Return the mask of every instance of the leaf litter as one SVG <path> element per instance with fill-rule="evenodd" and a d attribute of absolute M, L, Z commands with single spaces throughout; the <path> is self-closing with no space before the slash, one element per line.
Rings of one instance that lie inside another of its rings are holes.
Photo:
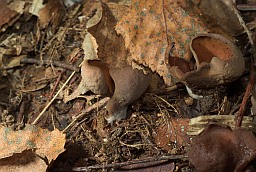
<path fill-rule="evenodd" d="M 255 170 L 251 163 L 255 157 L 242 156 L 246 152 L 252 153 L 253 149 L 239 150 L 236 145 L 240 144 L 250 146 L 254 144 L 254 137 L 249 130 L 255 132 L 255 125 L 252 118 L 255 110 L 254 89 L 246 88 L 253 91 L 251 101 L 247 106 L 248 94 L 247 92 L 242 103 L 243 94 L 249 78 L 248 73 L 253 73 L 253 69 L 249 69 L 250 61 L 254 54 L 253 40 L 255 20 L 255 10 L 240 12 L 249 28 L 243 22 L 230 1 L 211 2 L 202 0 L 148 1 L 127 0 L 115 1 L 52 1 L 10 1 L 0 0 L 0 9 L 6 13 L 0 20 L 0 90 L 0 103 L 1 129 L 3 140 L 1 147 L 2 158 L 0 163 L 2 171 L 27 171 L 66 170 L 97 170 L 106 168 L 118 170 L 144 168 L 150 171 L 172 171 L 205 170 L 204 155 L 200 158 L 192 156 L 208 137 L 209 131 L 223 134 L 230 138 L 234 148 L 225 155 L 236 152 L 240 159 L 234 162 L 230 169 L 247 170 Z M 203 149 L 212 158 L 219 159 L 220 170 L 226 169 L 230 157 L 218 154 L 219 150 Z M 237 129 L 236 116 L 240 116 L 245 115 L 241 126 L 243 130 Z M 224 144 L 222 134 L 210 143 Z M 210 129 L 208 122 L 226 127 L 218 129 Z M 215 6 L 225 6 L 229 14 L 214 9 Z M 152 75 L 147 92 L 142 86 L 147 87 L 147 82 L 142 79 Z M 233 133 L 240 132 L 248 136 L 248 140 Z M 246 5 L 256 3 L 252 0 L 243 2 Z M 230 28 L 229 17 L 236 27 Z M 117 102 L 117 106 L 112 106 L 110 102 Z M 240 8 L 242 4 L 237 2 L 236 6 Z M 249 86 L 255 83 L 251 78 Z M 153 164 L 159 166 L 149 168 Z M 227 125 L 233 129 L 226 129 Z"/>

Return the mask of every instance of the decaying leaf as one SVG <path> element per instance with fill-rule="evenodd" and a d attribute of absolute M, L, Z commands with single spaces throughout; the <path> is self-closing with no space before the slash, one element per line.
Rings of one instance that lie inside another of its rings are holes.
<path fill-rule="evenodd" d="M 41 157 L 46 158 L 50 164 L 51 161 L 56 159 L 58 155 L 64 151 L 65 137 L 65 135 L 59 131 L 58 130 L 50 131 L 43 129 L 40 128 L 33 125 L 28 125 L 23 129 L 24 130 L 14 131 L 9 128 L 1 126 L 0 129 L 0 135 L 1 139 L 0 146 L 0 158 L 4 158 L 12 156 L 14 156 L 14 154 L 21 153 L 26 150 L 30 150 L 33 149 L 35 153 Z"/>
<path fill-rule="evenodd" d="M 171 118 L 170 122 L 166 124 L 159 126 L 156 131 L 156 135 L 154 136 L 155 142 L 158 146 L 163 148 L 168 151 L 170 151 L 175 147 L 187 146 L 190 141 L 189 137 L 187 134 L 189 119 L 179 118 Z M 175 144 L 175 146 L 171 145 L 174 144 Z"/>
<path fill-rule="evenodd" d="M 62 20 L 63 17 L 65 13 L 65 9 L 63 4 L 61 0 L 49 0 L 47 4 L 42 8 L 39 11 L 38 15 L 39 21 L 39 25 L 40 23 L 41 28 L 45 28 L 50 23 L 52 24 L 52 28 L 54 29 L 59 25 Z"/>
<path fill-rule="evenodd" d="M 98 46 L 98 56 L 101 61 L 108 64 L 110 67 L 119 68 L 124 67 L 127 65 L 126 61 L 126 57 L 127 53 L 122 36 L 118 35 L 117 34 L 115 30 L 115 25 L 117 24 L 117 20 L 110 10 L 106 4 L 101 4 L 102 6 L 102 17 L 100 21 L 97 25 L 94 26 L 89 28 L 88 30 L 93 36 L 97 41 Z"/>
<path fill-rule="evenodd" d="M 222 172 L 234 172 L 232 171 L 241 172 L 246 171 L 246 169 L 250 163 L 255 160 L 256 154 L 256 139 L 252 132 L 248 130 L 242 129 L 238 129 L 232 130 L 228 127 L 211 124 L 205 129 L 202 133 L 192 140 L 192 144 L 188 153 L 188 157 L 191 164 L 196 168 L 197 172 L 215 171 Z"/>
<path fill-rule="evenodd" d="M 87 16 L 89 15 L 88 12 L 93 12 L 91 11 L 96 10 L 95 14 L 87 21 L 86 26 L 88 28 L 92 27 L 99 23 L 102 18 L 102 6 L 100 2 L 91 1 L 87 1 L 87 2 L 84 6 L 83 12 L 84 11 L 85 11 L 85 15 Z"/>
<path fill-rule="evenodd" d="M 82 46 L 82 48 L 84 51 L 85 56 L 84 59 L 88 61 L 89 60 L 96 60 L 100 59 L 98 57 L 98 45 L 96 39 L 89 33 L 88 32 L 85 36 Z"/>
<path fill-rule="evenodd" d="M 24 12 L 25 8 L 25 1 L 20 1 L 22 0 L 18 1 L 14 1 L 12 2 L 7 6 L 11 9 L 14 10 L 20 14 L 22 14 Z"/>
<path fill-rule="evenodd" d="M 102 61 L 98 61 L 97 50 L 98 46 L 94 37 L 89 33 L 87 33 L 84 40 L 83 45 L 84 55 L 85 53 L 84 59 L 82 63 L 81 69 L 81 73 L 82 79 L 78 86 L 71 95 L 67 96 L 64 97 L 64 101 L 67 102 L 73 99 L 78 97 L 78 96 L 87 92 L 87 91 L 91 91 L 96 94 L 101 95 L 109 96 L 113 94 L 114 89 L 113 82 L 110 76 L 109 72 L 109 68 L 106 64 L 101 62 Z"/>
<path fill-rule="evenodd" d="M 0 14 L 0 32 L 1 32 L 5 31 L 7 27 L 11 26 L 15 21 L 17 21 L 23 12 L 25 3 L 24 1 L 18 1 L 12 2 L 12 3 L 8 5 L 6 0 L 0 0 L 0 9 L 1 13 Z"/>
<path fill-rule="evenodd" d="M 30 172 L 36 172 L 34 171 L 40 172 L 44 172 L 46 171 L 48 166 L 47 165 L 44 161 L 43 159 L 42 159 L 38 156 L 31 150 L 26 150 L 21 153 L 14 154 L 13 156 L 1 159 L 0 160 L 0 172 L 25 172 L 23 171 Z"/>
<path fill-rule="evenodd" d="M 43 0 L 33 0 L 32 5 L 30 7 L 29 12 L 34 15 L 37 16 L 39 16 L 39 11 L 46 5 L 43 5 Z"/>
<path fill-rule="evenodd" d="M 208 0 L 200 0 L 198 7 L 202 10 L 204 14 L 208 16 L 216 23 L 220 26 L 228 33 L 233 35 L 234 36 L 241 34 L 243 31 L 244 30 L 232 8 L 230 4 L 230 0 L 220 0 L 216 1 Z"/>
<path fill-rule="evenodd" d="M 116 31 L 124 37 L 126 46 L 131 54 L 128 58 L 129 64 L 133 61 L 148 67 L 153 71 L 155 71 L 163 77 L 167 85 L 173 85 L 173 79 L 170 72 L 167 58 L 169 57 L 169 54 L 174 57 L 182 58 L 188 61 L 190 60 L 191 56 L 189 48 L 189 44 L 192 38 L 199 33 L 205 33 L 209 32 L 207 24 L 202 21 L 201 11 L 191 2 L 182 0 L 169 1 L 165 0 L 161 1 L 153 0 L 133 0 L 131 9 L 129 13 L 119 21 L 116 27 Z"/>
<path fill-rule="evenodd" d="M 110 11 L 114 14 L 113 15 L 116 19 L 118 21 L 125 15 L 128 13 L 130 8 L 128 7 L 132 4 L 129 3 L 132 1 L 125 1 L 117 3 L 110 2 L 105 4 L 109 7 Z"/>
<path fill-rule="evenodd" d="M 11 60 L 7 63 L 9 64 L 5 64 L 4 67 L 6 69 L 15 68 L 13 67 L 21 66 L 21 65 L 20 61 L 26 56 L 24 55 L 19 55 L 21 56 L 17 56 L 13 58 L 11 58 Z"/>

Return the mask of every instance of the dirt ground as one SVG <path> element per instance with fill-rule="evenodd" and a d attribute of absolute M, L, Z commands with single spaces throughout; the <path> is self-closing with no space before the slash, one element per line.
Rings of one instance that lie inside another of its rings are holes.
<path fill-rule="evenodd" d="M 28 12 L 26 3 L 22 9 L 22 13 L 17 14 L 9 11 L 7 16 L 0 19 L 1 30 L 0 36 L 0 120 L 2 125 L 15 131 L 22 130 L 26 124 L 34 124 L 39 127 L 51 131 L 57 129 L 66 135 L 65 152 L 61 153 L 56 160 L 48 164 L 48 171 L 148 171 L 195 171 L 189 162 L 187 153 L 192 140 L 198 134 L 186 134 L 191 130 L 190 119 L 195 117 L 217 115 L 229 115 L 231 119 L 239 113 L 239 108 L 243 107 L 243 114 L 250 117 L 254 116 L 250 94 L 254 85 L 252 75 L 255 71 L 252 48 L 245 32 L 235 36 L 236 42 L 243 55 L 245 63 L 245 69 L 242 75 L 234 81 L 205 89 L 193 89 L 194 94 L 203 95 L 202 99 L 195 99 L 191 97 L 183 83 L 178 82 L 172 86 L 167 86 L 157 72 L 153 72 L 157 81 L 137 100 L 128 106 L 126 119 L 109 124 L 105 121 L 106 107 L 109 97 L 94 94 L 91 90 L 67 102 L 62 101 L 67 95 L 71 94 L 78 86 L 82 79 L 80 69 L 84 56 L 83 42 L 87 33 L 87 22 L 95 15 L 97 7 L 88 5 L 88 1 L 79 1 L 71 6 L 64 5 L 61 0 L 55 1 L 48 0 L 44 2 L 45 8 L 35 16 Z M 251 11 L 239 9 L 246 23 L 250 25 L 252 36 L 255 42 L 255 2 L 244 1 L 244 8 L 254 7 Z M 116 2 L 123 8 L 124 15 L 128 14 L 128 10 L 130 6 L 130 1 L 116 1 L 104 1 L 104 7 L 112 9 Z M 242 103 L 246 90 L 251 83 L 252 87 L 246 102 Z M 250 167 L 250 171 L 256 171 L 255 164 Z M 252 123 L 250 130 L 255 130 L 255 123 Z M 99 54 L 104 54 L 104 50 L 99 48 Z M 4 0 L 0 0 L 0 4 L 4 4 Z M 221 119 L 214 122 L 226 121 Z M 254 6 L 247 6 L 254 2 Z M 116 63 L 114 58 L 111 63 Z M 106 56 L 110 54 L 106 50 Z M 105 42 L 97 44 L 108 44 Z M 115 52 L 115 48 L 110 49 Z M 91 33 L 98 31 L 92 30 Z M 99 37 L 96 41 L 100 41 Z"/>

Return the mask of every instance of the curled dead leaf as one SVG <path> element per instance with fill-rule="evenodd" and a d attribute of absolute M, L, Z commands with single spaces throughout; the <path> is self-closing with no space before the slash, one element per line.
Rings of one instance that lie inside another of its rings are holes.
<path fill-rule="evenodd" d="M 117 23 L 117 20 L 106 4 L 102 3 L 101 2 L 102 13 L 102 17 L 99 23 L 98 23 L 94 26 L 93 26 L 87 29 L 93 36 L 97 41 L 98 47 L 98 56 L 101 61 L 108 64 L 110 68 L 122 68 L 126 66 L 127 64 L 126 59 L 127 53 L 126 49 L 124 45 L 124 41 L 123 37 L 117 34 L 115 30 L 115 27 Z"/>
<path fill-rule="evenodd" d="M 95 38 L 89 33 L 88 32 L 85 36 L 82 46 L 85 56 L 84 54 L 84 59 L 81 66 L 81 75 L 82 79 L 79 84 L 77 88 L 73 91 L 73 93 L 69 95 L 64 97 L 64 102 L 67 102 L 78 97 L 80 95 L 85 93 L 89 91 L 91 91 L 94 93 L 99 95 L 110 96 L 113 94 L 114 89 L 114 85 L 109 73 L 109 69 L 108 65 L 98 60 L 98 56 L 97 54 L 98 50 L 98 46 Z"/>
<path fill-rule="evenodd" d="M 97 10 L 96 11 L 92 17 L 87 21 L 86 26 L 88 28 L 92 27 L 99 23 L 102 18 L 102 4 L 99 2 L 91 1 L 87 1 L 86 5 L 85 3 L 84 6 L 85 8 L 82 10 L 85 11 L 87 13 L 89 12 L 87 11 L 92 12 L 93 10 Z"/>
<path fill-rule="evenodd" d="M 111 96 L 113 93 L 114 89 L 114 85 L 109 73 L 109 68 L 106 64 L 101 62 L 102 61 L 95 60 L 87 61 L 89 60 L 85 59 L 84 60 L 81 67 L 81 73 L 82 79 L 78 86 L 71 95 L 67 96 L 64 97 L 64 102 L 67 102 L 78 97 L 79 95 L 84 94 L 89 91 L 92 91 L 94 94 L 106 96 Z"/>
<path fill-rule="evenodd" d="M 116 26 L 116 31 L 124 37 L 126 47 L 130 52 L 131 56 L 128 56 L 128 62 L 131 63 L 134 61 L 139 64 L 149 67 L 152 71 L 156 71 L 164 80 L 167 85 L 173 85 L 174 81 L 168 63 L 169 53 L 173 57 L 178 57 L 189 61 L 191 57 L 191 53 L 189 47 L 190 40 L 199 33 L 204 33 L 209 32 L 209 26 L 203 21 L 203 17 L 201 16 L 201 12 L 196 6 L 196 5 L 188 1 L 179 0 L 171 1 L 163 0 L 165 1 L 149 0 L 133 0 L 132 3 L 130 12 L 119 21 Z"/>

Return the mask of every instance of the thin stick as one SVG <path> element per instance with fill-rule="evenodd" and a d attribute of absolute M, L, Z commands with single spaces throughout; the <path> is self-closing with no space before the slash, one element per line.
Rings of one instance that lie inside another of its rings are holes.
<path fill-rule="evenodd" d="M 48 65 L 53 64 L 55 66 L 61 67 L 65 69 L 69 69 L 68 70 L 79 72 L 77 71 L 81 70 L 77 67 L 73 65 L 65 63 L 60 61 L 54 60 L 50 61 L 52 60 L 42 60 L 42 61 L 37 59 L 29 58 L 23 58 L 21 61 L 21 63 L 29 63 L 41 65 L 44 64 Z"/>
<path fill-rule="evenodd" d="M 64 88 L 71 79 L 76 72 L 77 71 L 73 71 L 69 77 L 63 85 L 51 100 L 45 107 L 37 117 L 32 123 L 34 125 L 35 125 L 44 113 L 53 102 L 57 97 L 59 94 Z"/>
<path fill-rule="evenodd" d="M 88 171 L 92 169 L 97 169 L 112 168 L 116 168 L 130 165 L 135 164 L 137 164 L 149 162 L 154 162 L 159 161 L 166 160 L 183 159 L 188 157 L 185 155 L 168 155 L 170 156 L 165 156 L 149 158 L 142 159 L 119 163 L 107 164 L 97 165 L 85 167 L 77 167 L 72 169 L 72 171 Z"/>
<path fill-rule="evenodd" d="M 251 68 L 250 75 L 250 79 L 245 92 L 243 99 L 238 112 L 236 120 L 236 124 L 235 127 L 237 128 L 241 126 L 242 122 L 245 109 L 247 101 L 249 98 L 252 90 L 254 86 L 254 84 L 256 80 L 256 75 L 254 69 L 253 61 L 251 61 Z"/>
<path fill-rule="evenodd" d="M 249 41 L 251 45 L 251 49 L 252 51 L 253 57 L 256 58 L 256 54 L 255 47 L 253 40 L 253 36 L 251 32 L 247 26 L 246 25 L 240 14 L 240 13 L 235 4 L 232 0 L 228 0 L 230 1 L 230 4 L 234 13 L 235 13 L 240 23 L 243 27 L 245 31 L 247 34 Z M 256 59 L 253 59 L 255 60 L 256 60 Z"/>
<path fill-rule="evenodd" d="M 109 98 L 110 97 L 106 97 L 102 99 L 98 102 L 92 105 L 81 111 L 81 113 L 73 119 L 73 121 L 63 130 L 62 131 L 63 133 L 67 131 L 77 120 L 81 118 L 86 114 L 97 108 L 99 108 L 103 106 L 108 102 Z"/>
<path fill-rule="evenodd" d="M 60 73 L 59 74 L 59 75 L 54 86 L 50 95 L 48 99 L 49 100 L 51 100 L 54 94 L 54 93 L 58 86 L 60 82 L 63 72 L 62 72 Z"/>
<path fill-rule="evenodd" d="M 174 106 L 164 99 L 163 98 L 156 95 L 154 96 L 158 98 L 167 104 L 169 106 L 167 107 L 172 107 L 174 111 L 178 114 L 178 111 Z"/>
<path fill-rule="evenodd" d="M 236 5 L 238 9 L 238 10 L 245 11 L 256 11 L 256 4 L 239 4 L 237 5 Z"/>

